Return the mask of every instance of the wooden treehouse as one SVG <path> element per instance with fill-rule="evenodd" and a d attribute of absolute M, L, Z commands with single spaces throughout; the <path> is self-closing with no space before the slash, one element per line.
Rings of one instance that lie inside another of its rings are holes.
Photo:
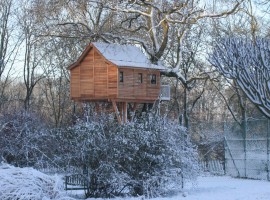
<path fill-rule="evenodd" d="M 70 80 L 71 96 L 71 100 L 82 102 L 105 102 L 103 101 L 111 102 L 119 123 L 126 122 L 127 120 L 127 105 L 129 104 L 133 105 L 133 110 L 135 110 L 137 103 L 154 103 L 160 96 L 161 85 L 160 80 L 160 71 L 165 69 L 162 66 L 151 64 L 144 54 L 136 46 L 101 43 L 91 43 L 86 48 L 76 62 L 68 67 L 71 76 Z M 168 100 L 169 96 L 169 87 L 162 88 L 167 94 L 163 96 L 163 100 Z"/>

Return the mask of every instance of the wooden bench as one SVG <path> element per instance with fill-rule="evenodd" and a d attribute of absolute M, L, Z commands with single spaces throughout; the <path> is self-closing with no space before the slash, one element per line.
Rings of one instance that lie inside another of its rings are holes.
<path fill-rule="evenodd" d="M 73 174 L 75 175 L 65 176 L 65 190 L 85 190 L 85 192 L 87 192 L 89 188 L 89 182 L 88 178 L 81 174 Z"/>

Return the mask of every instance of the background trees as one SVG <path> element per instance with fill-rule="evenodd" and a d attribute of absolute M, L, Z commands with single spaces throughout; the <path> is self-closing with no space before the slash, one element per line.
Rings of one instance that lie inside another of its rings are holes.
<path fill-rule="evenodd" d="M 12 39 L 11 50 L 14 59 L 18 52 L 17 60 L 13 59 L 13 65 L 9 64 L 7 68 L 13 66 L 21 77 L 16 78 L 16 85 L 23 82 L 24 88 L 19 91 L 20 95 L 15 98 L 16 105 L 23 105 L 24 109 L 36 112 L 52 126 L 61 126 L 69 122 L 73 112 L 72 103 L 68 99 L 68 88 L 69 76 L 64 68 L 77 58 L 88 42 L 95 41 L 127 43 L 139 45 L 153 63 L 161 63 L 169 67 L 165 76 L 170 77 L 167 81 L 173 83 L 177 92 L 175 102 L 168 108 L 175 111 L 170 115 L 179 119 L 184 126 L 188 127 L 189 121 L 194 119 L 190 116 L 203 94 L 208 81 L 216 79 L 209 65 L 204 61 L 206 47 L 211 38 L 207 31 L 209 21 L 234 14 L 243 6 L 242 1 L 233 2 L 211 1 L 146 1 L 83 1 L 71 1 L 61 0 L 56 2 L 48 0 L 41 2 L 37 0 L 31 2 L 13 3 L 7 0 L 2 3 L 7 9 L 10 4 L 15 12 L 9 23 L 14 24 L 20 29 L 13 30 L 20 40 Z M 0 83 L 14 83 L 10 78 Z M 3 22 L 3 27 L 9 28 L 12 26 L 6 26 Z M 8 32 L 2 30 L 2 35 Z M 1 90 L 7 87 L 2 85 Z M 222 4 L 222 9 L 217 8 Z M 5 99 L 10 99 L 9 94 Z M 6 42 L 8 37 L 4 37 Z"/>

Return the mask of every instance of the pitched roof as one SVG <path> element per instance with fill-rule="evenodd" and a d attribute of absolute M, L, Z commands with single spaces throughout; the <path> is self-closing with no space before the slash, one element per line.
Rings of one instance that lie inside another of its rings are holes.
<path fill-rule="evenodd" d="M 89 46 L 93 46 L 109 61 L 114 64 L 118 66 L 125 67 L 134 67 L 138 68 L 155 69 L 163 70 L 165 69 L 163 66 L 157 65 L 150 63 L 150 62 L 142 51 L 137 47 L 130 45 L 124 45 L 114 44 L 102 43 L 94 42 L 89 45 L 85 50 L 81 56 L 76 63 L 72 64 L 69 68 L 70 69 L 74 67 L 74 66 L 78 64 L 79 60 L 80 63 L 85 56 L 90 50 Z"/>

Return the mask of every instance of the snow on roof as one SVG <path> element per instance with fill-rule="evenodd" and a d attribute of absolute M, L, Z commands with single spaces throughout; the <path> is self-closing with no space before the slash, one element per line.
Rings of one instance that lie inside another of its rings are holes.
<path fill-rule="evenodd" d="M 155 65 L 151 63 L 150 62 L 142 51 L 137 47 L 130 45 L 123 45 L 115 44 L 101 43 L 95 42 L 93 43 L 92 43 L 105 58 L 111 62 L 118 66 L 125 67 L 134 67 L 141 68 L 154 69 L 165 70 L 165 67 L 159 65 Z"/>

